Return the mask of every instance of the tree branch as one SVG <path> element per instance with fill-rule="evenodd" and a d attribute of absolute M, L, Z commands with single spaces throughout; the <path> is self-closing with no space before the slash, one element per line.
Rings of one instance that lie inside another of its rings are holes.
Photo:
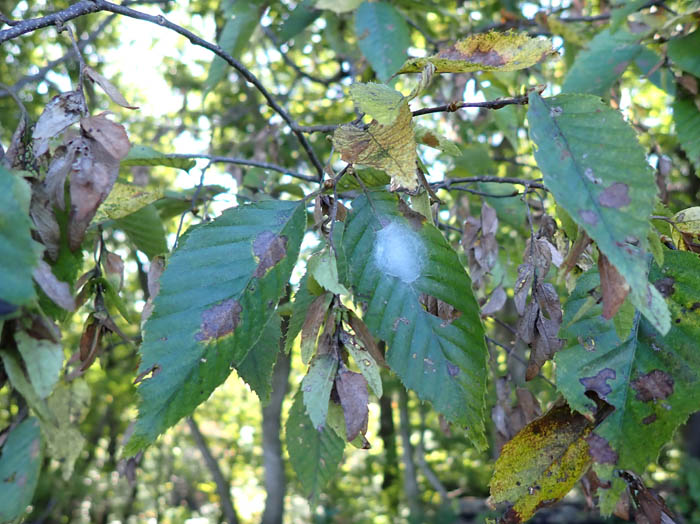
<path fill-rule="evenodd" d="M 451 189 L 452 184 L 470 183 L 487 182 L 522 185 L 526 187 L 546 190 L 546 187 L 541 183 L 542 182 L 511 177 L 502 177 L 491 175 L 483 175 L 479 176 L 447 179 L 440 182 L 436 182 L 431 184 L 435 189 Z"/>
<path fill-rule="evenodd" d="M 306 175 L 292 171 L 282 166 L 274 164 L 241 158 L 211 155 L 205 154 L 179 154 L 175 153 L 166 155 L 171 158 L 200 159 L 206 159 L 213 163 L 226 163 L 256 167 L 276 171 L 298 179 L 316 183 L 319 180 L 315 177 L 310 175 Z"/>
<path fill-rule="evenodd" d="M 484 108 L 496 110 L 509 105 L 526 105 L 528 102 L 528 95 L 523 95 L 512 98 L 503 98 L 495 100 L 480 102 L 454 102 L 447 104 L 430 108 L 423 108 L 412 112 L 413 117 L 427 114 L 442 112 L 454 112 L 463 108 Z"/>
<path fill-rule="evenodd" d="M 220 47 L 205 40 L 188 30 L 168 20 L 163 15 L 152 15 L 138 11 L 122 5 L 114 4 L 105 0 L 81 0 L 65 9 L 43 17 L 21 21 L 14 26 L 0 32 L 0 43 L 48 26 L 59 26 L 68 21 L 90 13 L 105 11 L 148 22 L 167 28 L 185 37 L 194 45 L 207 49 L 223 59 L 260 92 L 268 104 L 289 126 L 301 145 L 318 174 L 317 182 L 323 179 L 323 166 L 296 122 L 285 109 L 281 107 L 272 95 L 254 74 L 241 63 Z"/>
<path fill-rule="evenodd" d="M 216 485 L 217 492 L 219 495 L 222 511 L 226 520 L 230 524 L 238 524 L 238 519 L 230 494 L 229 483 L 225 480 L 217 462 L 211 452 L 205 439 L 198 426 L 192 417 L 188 417 L 186 420 L 191 433 L 199 450 L 200 451 Z"/>

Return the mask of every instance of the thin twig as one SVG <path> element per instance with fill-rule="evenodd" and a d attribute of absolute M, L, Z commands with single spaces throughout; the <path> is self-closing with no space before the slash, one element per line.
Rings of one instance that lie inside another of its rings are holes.
<path fill-rule="evenodd" d="M 524 105 L 528 104 L 528 95 L 521 95 L 521 96 L 510 98 L 502 98 L 494 100 L 479 102 L 454 102 L 435 107 L 418 109 L 412 112 L 413 117 L 427 114 L 442 112 L 454 112 L 460 109 L 467 108 L 484 108 L 496 110 L 509 105 Z"/>
<path fill-rule="evenodd" d="M 522 185 L 527 187 L 546 190 L 545 186 L 539 181 L 542 179 L 530 180 L 511 177 L 501 177 L 493 175 L 480 175 L 480 176 L 446 179 L 439 182 L 435 182 L 431 184 L 435 189 L 451 189 L 452 184 L 471 183 L 485 182 Z"/>
<path fill-rule="evenodd" d="M 190 207 L 181 214 L 172 251 L 174 251 L 177 247 L 183 224 L 185 216 L 190 212 L 194 212 L 196 206 L 196 202 L 202 189 L 204 185 L 205 176 L 206 172 L 212 164 L 210 161 L 202 170 L 200 175 L 200 179 L 198 184 L 193 194 L 191 201 Z"/>
<path fill-rule="evenodd" d="M 488 336 L 485 336 L 486 340 L 490 343 L 504 350 L 509 357 L 512 357 L 523 365 L 527 366 L 527 362 L 513 351 L 513 349 L 507 347 L 503 344 Z M 540 372 L 536 375 L 542 379 L 550 385 L 555 388 L 557 387 L 552 381 L 545 376 Z"/>
<path fill-rule="evenodd" d="M 312 182 L 317 182 L 317 178 L 310 175 L 306 175 L 292 171 L 282 166 L 274 164 L 252 160 L 234 157 L 220 156 L 204 154 L 185 154 L 174 153 L 166 156 L 172 158 L 199 159 L 205 159 L 210 161 L 210 163 L 226 163 L 256 167 L 279 172 L 301 180 Z"/>

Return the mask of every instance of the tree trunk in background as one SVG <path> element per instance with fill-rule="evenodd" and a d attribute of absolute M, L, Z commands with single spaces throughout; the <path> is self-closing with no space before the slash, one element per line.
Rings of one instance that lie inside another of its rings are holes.
<path fill-rule="evenodd" d="M 410 441 L 411 431 L 408 407 L 408 395 L 404 387 L 400 386 L 399 392 L 400 435 L 401 434 L 403 453 L 402 458 L 404 465 L 404 493 L 408 503 L 411 517 L 415 519 L 422 515 L 422 510 L 420 502 L 420 492 L 417 480 L 416 466 L 414 460 L 414 452 L 413 447 Z"/>
<path fill-rule="evenodd" d="M 282 524 L 284 509 L 284 500 L 286 485 L 282 447 L 280 436 L 282 432 L 281 415 L 282 404 L 288 389 L 288 379 L 290 370 L 291 358 L 284 351 L 284 343 L 285 337 L 283 337 L 280 344 L 280 349 L 274 369 L 272 380 L 272 390 L 269 403 L 262 408 L 263 454 L 263 462 L 265 474 L 266 503 L 260 524 Z M 288 317 L 283 317 L 282 326 L 282 332 L 286 333 L 288 321 Z"/>
<path fill-rule="evenodd" d="M 398 495 L 399 491 L 396 485 L 398 478 L 398 457 L 396 439 L 396 430 L 393 417 L 392 397 L 388 387 L 384 386 L 384 395 L 379 399 L 380 411 L 380 418 L 379 437 L 382 439 L 384 451 L 384 467 L 383 474 L 382 489 L 386 495 L 389 508 L 392 514 L 396 514 L 398 509 Z"/>
<path fill-rule="evenodd" d="M 205 440 L 196 423 L 192 417 L 187 417 L 187 423 L 198 448 L 202 454 L 206 464 L 214 480 L 220 500 L 221 508 L 226 521 L 230 524 L 238 524 L 238 518 L 234 508 L 230 493 L 230 488 L 229 483 L 225 480 L 217 462 L 213 456 Z"/>

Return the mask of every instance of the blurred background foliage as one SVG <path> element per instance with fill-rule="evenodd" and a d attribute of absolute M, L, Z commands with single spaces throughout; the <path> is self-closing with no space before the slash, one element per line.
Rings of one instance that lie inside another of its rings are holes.
<path fill-rule="evenodd" d="M 90 386 L 89 410 L 76 426 L 86 441 L 69 476 L 60 462 L 47 457 L 26 522 L 163 522 L 220 522 L 224 519 L 217 485 L 188 424 L 183 420 L 148 449 L 137 466 L 123 462 L 120 452 L 127 428 L 134 418 L 139 316 L 146 299 L 147 245 L 165 240 L 172 247 L 181 212 L 189 210 L 192 194 L 207 160 L 199 160 L 190 171 L 159 166 L 123 168 L 121 179 L 147 188 L 168 190 L 168 198 L 157 203 L 162 231 L 138 242 L 127 224 L 104 226 L 105 246 L 127 262 L 122 297 L 129 323 L 110 305 L 110 313 L 129 341 L 110 333 L 98 361 L 79 380 Z M 169 153 L 220 155 L 272 163 L 306 174 L 314 174 L 293 135 L 255 89 L 229 68 L 215 74 L 212 55 L 174 34 L 151 25 L 106 13 L 95 13 L 71 21 L 86 63 L 108 77 L 139 110 L 117 108 L 94 86 L 87 93 L 92 111 L 112 109 L 127 129 L 132 143 Z M 477 453 L 457 428 L 448 428 L 429 406 L 402 392 L 396 379 L 385 375 L 385 398 L 370 405 L 369 451 L 347 446 L 341 470 L 311 509 L 287 464 L 284 522 L 480 522 L 495 515 L 484 503 L 500 437 L 492 424 L 489 430 L 493 445 L 487 453 Z M 232 54 L 254 73 L 301 125 L 338 124 L 355 118 L 347 90 L 349 83 L 375 80 L 375 74 L 358 46 L 353 11 L 316 9 L 315 2 L 207 0 L 186 2 L 137 0 L 129 3 L 146 12 L 160 13 L 210 41 L 220 41 L 226 22 L 244 15 L 255 21 L 229 35 Z M 399 0 L 390 2 L 406 21 L 410 36 L 409 55 L 422 56 L 477 31 L 513 29 L 551 37 L 562 58 L 517 72 L 444 75 L 413 106 L 425 107 L 457 100 L 477 101 L 520 95 L 526 85 L 544 84 L 555 95 L 578 53 L 608 24 L 611 5 L 607 0 L 522 2 L 517 0 L 452 2 Z M 644 55 L 634 61 L 604 95 L 636 127 L 664 189 L 662 199 L 673 212 L 697 203 L 700 180 L 676 136 L 669 106 L 683 85 L 683 72 L 665 57 L 666 40 L 697 25 L 697 13 L 646 41 Z M 193 416 L 226 483 L 241 522 L 260 522 L 265 504 L 261 402 L 234 373 Z M 426 148 L 420 153 L 433 178 L 489 175 L 538 178 L 521 106 L 511 106 L 495 111 L 473 109 L 425 116 L 420 121 L 461 145 L 462 156 L 454 159 Z M 50 99 L 75 84 L 78 68 L 68 35 L 49 27 L 3 44 L 0 56 L 0 141 L 6 145 L 19 121 L 18 99 L 34 122 Z M 268 169 L 218 162 L 207 171 L 196 209 L 185 216 L 185 226 L 205 220 L 236 202 L 274 198 L 297 198 L 314 190 L 314 185 Z M 700 522 L 700 425 L 695 417 L 662 452 L 658 465 L 650 467 L 644 476 L 688 522 Z M 498 213 L 498 260 L 486 285 L 476 291 L 483 302 L 497 284 L 512 290 L 529 231 L 521 199 L 484 197 Z M 490 337 L 506 345 L 492 348 L 489 408 L 497 404 L 496 378 L 509 376 L 512 386 L 530 389 L 544 408 L 556 399 L 549 362 L 538 379 L 524 383 L 526 349 L 504 323 L 485 320 Z M 444 191 L 440 219 L 449 238 L 457 248 L 463 220 L 481 209 L 482 196 Z M 557 507 L 535 518 L 542 522 L 596 522 L 579 489 Z M 9 19 L 29 19 L 68 7 L 70 1 L 0 1 L 0 12 Z M 59 318 L 66 360 L 76 351 L 90 308 Z M 0 427 L 5 427 L 27 408 L 5 380 L 0 381 Z M 312 133 L 308 139 L 324 163 L 331 157 L 331 144 L 325 133 Z M 633 14 L 633 22 L 651 25 L 669 14 L 658 6 Z M 305 370 L 295 350 L 287 382 L 296 388 Z M 91 254 L 65 262 L 76 276 L 93 267 Z M 667 1 L 673 12 L 692 13 L 692 2 Z M 482 183 L 473 189 L 487 193 L 509 192 L 501 185 Z M 393 82 L 398 90 L 409 92 L 415 79 L 406 75 Z M 318 240 L 309 235 L 303 246 L 307 255 Z M 504 314 L 513 324 L 517 316 L 510 302 Z M 292 401 L 288 395 L 282 409 L 282 426 Z M 555 215 L 552 202 L 544 201 L 541 209 Z M 580 21 L 556 24 L 558 18 L 579 17 Z M 337 0 L 337 10 L 353 2 Z"/>

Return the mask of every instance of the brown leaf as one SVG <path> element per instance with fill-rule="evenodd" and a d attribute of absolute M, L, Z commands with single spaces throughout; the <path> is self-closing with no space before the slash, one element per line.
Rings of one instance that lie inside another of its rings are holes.
<path fill-rule="evenodd" d="M 85 66 L 84 71 L 91 80 L 99 85 L 112 101 L 121 106 L 130 109 L 139 109 L 135 106 L 131 106 L 128 102 L 113 84 L 106 78 L 88 66 Z"/>
<path fill-rule="evenodd" d="M 488 205 L 488 203 L 484 200 L 481 211 L 481 229 L 483 235 L 495 235 L 498 229 L 498 218 L 495 209 Z"/>
<path fill-rule="evenodd" d="M 60 231 L 46 187 L 43 183 L 34 183 L 32 191 L 32 196 L 30 208 L 30 215 L 34 224 L 34 228 L 37 232 L 48 253 L 50 258 L 55 261 L 57 259 L 59 251 Z"/>
<path fill-rule="evenodd" d="M 340 369 L 335 381 L 335 386 L 343 409 L 346 426 L 347 437 L 348 441 L 354 440 L 360 433 L 365 434 L 367 429 L 368 417 L 368 403 L 369 397 L 367 387 L 367 382 L 362 374 L 353 372 L 346 369 Z"/>
<path fill-rule="evenodd" d="M 316 298 L 311 304 L 308 309 L 301 333 L 301 346 L 302 360 L 306 365 L 313 355 L 319 330 L 324 320 L 333 296 L 328 293 L 324 293 Z"/>
<path fill-rule="evenodd" d="M 535 340 L 535 326 L 540 313 L 540 308 L 536 301 L 532 301 L 527 304 L 522 315 L 518 320 L 517 327 L 517 334 L 525 343 L 530 344 Z"/>
<path fill-rule="evenodd" d="M 98 115 L 81 119 L 81 129 L 85 135 L 95 140 L 113 157 L 118 161 L 122 160 L 128 154 L 131 147 L 126 131 L 123 126 L 112 121 L 106 118 L 107 113 L 102 113 Z"/>
<path fill-rule="evenodd" d="M 50 202 L 61 210 L 65 210 L 65 182 L 68 175 L 71 171 L 72 166 L 75 159 L 77 145 L 80 141 L 70 141 L 67 146 L 63 145 L 57 148 L 51 160 L 45 180 L 46 192 Z"/>
<path fill-rule="evenodd" d="M 492 292 L 487 303 L 481 308 L 481 316 L 490 316 L 501 310 L 505 304 L 507 299 L 507 295 L 502 286 L 498 285 Z"/>
<path fill-rule="evenodd" d="M 627 482 L 629 491 L 638 509 L 634 512 L 635 522 L 639 524 L 673 524 L 680 522 L 670 509 L 666 505 L 664 500 L 660 495 L 646 487 L 640 477 L 632 472 L 623 470 L 619 475 Z"/>
<path fill-rule="evenodd" d="M 70 91 L 56 96 L 47 104 L 38 120 L 33 133 L 33 151 L 36 159 L 48 151 L 49 144 L 49 140 L 57 135 L 70 125 L 80 120 L 81 115 L 85 110 L 83 98 L 81 94 L 77 91 Z"/>
<path fill-rule="evenodd" d="M 106 198 L 111 190 L 117 178 L 119 170 L 119 160 L 110 153 L 97 141 L 89 137 L 79 137 L 72 140 L 68 147 L 74 150 L 74 159 L 71 166 L 71 179 L 70 183 L 71 209 L 69 219 L 69 246 L 74 251 L 80 247 L 86 230 L 95 214 L 98 207 Z"/>
<path fill-rule="evenodd" d="M 165 268 L 164 258 L 160 256 L 156 256 L 151 260 L 148 272 L 147 285 L 148 295 L 149 295 L 142 311 L 141 318 L 142 326 L 153 312 L 153 302 L 160 290 L 160 284 L 159 280 Z"/>
<path fill-rule="evenodd" d="M 79 353 L 82 364 L 79 369 L 83 371 L 89 367 L 94 361 L 97 355 L 99 349 L 102 332 L 102 328 L 98 320 L 91 314 L 86 321 L 80 341 L 79 348 Z"/>
<path fill-rule="evenodd" d="M 118 254 L 107 251 L 106 255 L 103 259 L 103 265 L 107 276 L 111 279 L 113 278 L 117 285 L 113 287 L 118 291 L 122 289 L 124 277 L 124 262 Z"/>
<path fill-rule="evenodd" d="M 11 138 L 10 144 L 4 155 L 2 153 L 2 149 L 0 145 L 0 161 L 6 166 L 10 168 L 19 167 L 23 154 L 26 149 L 23 139 L 27 130 L 28 124 L 27 114 L 22 111 L 19 122 Z"/>
<path fill-rule="evenodd" d="M 534 267 L 528 263 L 523 263 L 518 268 L 518 276 L 514 288 L 514 301 L 516 310 L 521 317 L 524 314 L 527 297 L 533 282 L 534 276 Z"/>
<path fill-rule="evenodd" d="M 614 317 L 624 302 L 631 289 L 625 279 L 609 261 L 605 255 L 600 252 L 598 260 L 598 267 L 600 275 L 601 289 L 603 301 L 603 317 L 608 320 Z"/>
<path fill-rule="evenodd" d="M 389 368 L 383 353 L 380 349 L 375 338 L 370 332 L 363 320 L 356 316 L 352 311 L 348 311 L 348 320 L 355 334 L 365 348 L 373 358 L 378 365 L 385 368 Z"/>
<path fill-rule="evenodd" d="M 51 268 L 44 260 L 40 260 L 33 272 L 34 279 L 40 287 L 52 301 L 67 311 L 75 311 L 75 302 L 70 290 L 69 285 L 65 282 L 58 280 L 51 270 Z"/>

